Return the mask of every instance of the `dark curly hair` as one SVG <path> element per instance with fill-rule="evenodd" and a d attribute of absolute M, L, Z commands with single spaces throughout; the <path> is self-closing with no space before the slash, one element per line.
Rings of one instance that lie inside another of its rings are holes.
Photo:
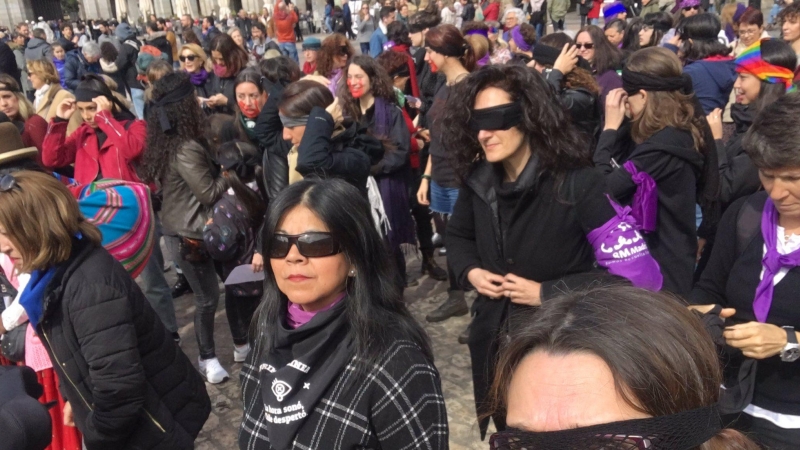
<path fill-rule="evenodd" d="M 161 181 L 169 169 L 169 163 L 175 155 L 179 147 L 186 142 L 200 139 L 205 146 L 203 135 L 206 118 L 198 102 L 197 97 L 194 93 L 177 102 L 163 106 L 172 129 L 167 132 L 162 131 L 159 119 L 158 108 L 149 107 L 146 112 L 147 130 L 147 137 L 145 150 L 140 160 L 138 172 L 143 181 L 150 182 Z M 158 101 L 169 93 L 178 89 L 183 85 L 190 84 L 189 75 L 183 72 L 174 72 L 166 75 L 153 84 L 152 93 L 152 100 Z"/>
<path fill-rule="evenodd" d="M 592 73 L 581 67 L 576 66 L 572 71 L 564 76 L 563 81 L 564 87 L 571 89 L 583 88 L 588 91 L 593 95 L 599 95 L 600 91 L 600 87 Z M 567 44 L 574 45 L 574 41 L 569 36 L 564 33 L 552 33 L 545 36 L 540 40 L 538 45 L 542 45 L 551 47 L 560 50 Z"/>
<path fill-rule="evenodd" d="M 522 103 L 523 119 L 518 127 L 528 139 L 532 150 L 539 158 L 540 172 L 550 171 L 560 175 L 569 170 L 591 165 L 589 144 L 583 135 L 576 130 L 567 112 L 561 105 L 560 100 L 543 77 L 532 69 L 518 65 L 489 65 L 471 74 L 463 81 L 453 86 L 445 108 L 442 125 L 443 133 L 442 138 L 455 152 L 455 168 L 462 180 L 467 178 L 475 162 L 486 159 L 477 137 L 478 132 L 466 126 L 470 121 L 475 99 L 479 92 L 489 87 L 496 87 L 508 93 L 512 100 Z"/>
<path fill-rule="evenodd" d="M 349 71 L 351 66 L 355 65 L 362 69 L 368 76 L 372 95 L 376 98 L 381 98 L 390 103 L 397 104 L 397 99 L 394 90 L 392 79 L 381 65 L 374 59 L 367 55 L 356 55 L 351 61 L 345 71 L 345 75 Z M 345 83 L 339 86 L 337 96 L 340 100 L 344 113 L 357 120 L 362 116 L 360 104 L 358 100 L 353 97 Z"/>
<path fill-rule="evenodd" d="M 397 45 L 406 45 L 411 48 L 412 43 L 409 36 L 409 32 L 408 28 L 405 23 L 399 21 L 395 21 L 387 26 L 387 31 L 386 35 L 388 40 L 393 42 Z"/>
<path fill-rule="evenodd" d="M 344 54 L 348 55 L 348 60 L 354 56 L 355 52 L 348 40 L 343 34 L 338 33 L 334 33 L 323 40 L 317 55 L 317 72 L 322 76 L 329 78 L 334 70 L 334 57 Z"/>
<path fill-rule="evenodd" d="M 262 75 L 272 84 L 279 84 L 285 86 L 300 79 L 303 74 L 296 62 L 288 57 L 284 56 L 267 59 L 262 59 L 259 63 L 258 67 Z"/>

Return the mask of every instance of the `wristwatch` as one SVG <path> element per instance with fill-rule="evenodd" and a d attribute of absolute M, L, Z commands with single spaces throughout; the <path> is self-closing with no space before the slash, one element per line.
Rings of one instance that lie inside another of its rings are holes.
<path fill-rule="evenodd" d="M 798 342 L 794 327 L 790 326 L 784 326 L 783 328 L 787 333 L 787 343 L 780 353 L 780 357 L 783 362 L 794 362 L 800 358 L 800 346 Z"/>

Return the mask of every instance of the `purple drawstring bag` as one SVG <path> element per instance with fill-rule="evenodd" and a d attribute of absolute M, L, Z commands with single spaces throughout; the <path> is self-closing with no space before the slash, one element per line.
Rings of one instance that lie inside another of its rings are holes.
<path fill-rule="evenodd" d="M 639 171 L 632 161 L 627 161 L 623 166 L 625 170 L 629 172 L 633 181 L 637 186 L 637 190 L 633 197 L 631 204 L 631 214 L 639 225 L 641 230 L 647 233 L 652 232 L 656 230 L 658 204 L 657 187 L 655 182 L 650 175 L 643 171 Z"/>
<path fill-rule="evenodd" d="M 595 256 L 599 265 L 607 269 L 611 274 L 623 277 L 631 281 L 634 286 L 654 291 L 659 291 L 663 283 L 663 277 L 657 262 L 650 254 L 648 247 L 639 231 L 639 226 L 632 214 L 630 206 L 622 207 L 609 197 L 609 201 L 617 214 L 603 225 L 587 234 L 587 238 L 595 251 Z"/>

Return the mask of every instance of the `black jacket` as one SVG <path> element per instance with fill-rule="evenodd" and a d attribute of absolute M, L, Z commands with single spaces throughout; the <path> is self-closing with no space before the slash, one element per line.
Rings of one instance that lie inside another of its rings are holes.
<path fill-rule="evenodd" d="M 170 167 L 162 182 L 163 203 L 161 216 L 165 234 L 172 236 L 176 235 L 199 240 L 203 240 L 203 229 L 212 211 L 214 204 L 219 200 L 229 187 L 227 179 L 219 175 L 219 170 L 210 153 L 203 145 L 195 141 L 188 141 L 181 145 L 172 160 L 168 162 Z"/>
<path fill-rule="evenodd" d="M 480 162 L 462 186 L 447 228 L 448 263 L 460 285 L 465 287 L 469 284 L 467 276 L 471 269 L 480 268 L 502 276 L 510 273 L 541 283 L 541 299 L 546 301 L 563 291 L 582 287 L 608 276 L 606 272 L 595 267 L 594 250 L 585 235 L 604 224 L 616 214 L 606 197 L 601 172 L 591 167 L 567 172 L 561 182 L 550 172 L 542 173 L 533 157 L 513 186 L 501 186 L 502 168 L 486 162 Z M 469 344 L 472 362 L 474 392 L 478 411 L 486 405 L 489 386 L 493 378 L 495 357 L 502 325 L 515 308 L 508 299 L 493 300 L 479 295 L 472 306 L 474 317 L 470 331 Z M 495 423 L 502 428 L 505 419 L 496 416 Z M 488 419 L 480 424 L 483 433 Z"/>
<path fill-rule="evenodd" d="M 135 32 L 128 24 L 120 24 L 115 32 L 116 36 L 121 43 L 116 61 L 116 65 L 120 71 L 124 73 L 125 83 L 129 89 L 145 89 L 137 78 L 138 74 L 136 63 L 141 44 L 136 38 Z"/>
<path fill-rule="evenodd" d="M 546 73 L 545 77 L 548 82 L 555 90 L 562 104 L 569 112 L 573 122 L 580 131 L 589 139 L 593 146 L 596 141 L 600 130 L 601 114 L 600 102 L 598 96 L 583 88 L 563 88 L 562 86 L 564 75 L 558 70 L 554 69 Z"/>
<path fill-rule="evenodd" d="M 474 3 L 470 2 L 468 2 L 464 7 L 463 13 L 462 18 L 463 16 L 463 22 L 466 22 L 473 21 L 475 17 L 475 12 L 476 14 Z"/>
<path fill-rule="evenodd" d="M 731 108 L 731 115 L 734 121 L 735 127 L 734 135 L 725 143 L 720 140 L 715 141 L 718 158 L 720 175 L 720 201 L 724 209 L 739 198 L 752 194 L 761 188 L 761 183 L 758 174 L 758 170 L 742 146 L 744 135 L 752 123 L 753 117 L 752 109 L 744 105 L 734 104 Z"/>
<path fill-rule="evenodd" d="M 355 186 L 365 193 L 367 180 L 370 174 L 370 168 L 383 158 L 384 150 L 379 140 L 366 134 L 366 129 L 355 123 L 347 124 L 341 133 L 334 135 L 336 129 L 332 116 L 321 107 L 314 107 L 309 115 L 308 122 L 302 139 L 298 147 L 297 171 L 304 177 L 316 176 L 322 178 L 341 178 Z"/>
<path fill-rule="evenodd" d="M 75 44 L 71 41 L 67 39 L 62 35 L 57 39 L 57 43 L 62 46 L 65 52 L 68 52 L 75 49 L 76 48 Z"/>
<path fill-rule="evenodd" d="M 139 288 L 122 266 L 103 248 L 87 241 L 74 239 L 70 259 L 56 267 L 56 274 L 49 283 L 44 294 L 42 321 L 37 328 L 60 379 L 60 390 L 73 409 L 75 422 L 82 434 L 88 449 L 191 449 L 210 412 L 210 402 L 202 378 L 168 333 Z"/>
<path fill-rule="evenodd" d="M 207 55 L 211 56 L 210 49 L 210 44 L 213 38 L 221 34 L 220 30 L 215 26 L 208 30 L 206 36 L 201 33 L 198 37 L 202 38 L 203 44 L 203 48 Z"/>
<path fill-rule="evenodd" d="M 74 92 L 84 75 L 91 73 L 100 73 L 101 71 L 99 63 L 89 64 L 79 49 L 71 51 L 73 52 L 67 53 L 64 68 L 64 75 L 65 83 L 70 91 Z"/>
<path fill-rule="evenodd" d="M 262 162 L 263 176 L 267 197 L 270 201 L 275 198 L 281 190 L 287 186 L 289 176 L 288 155 L 292 147 L 291 143 L 283 139 L 283 126 L 279 116 L 278 106 L 282 98 L 284 86 L 277 82 L 269 92 L 268 100 L 262 109 L 257 119 L 254 131 L 257 137 L 259 147 L 263 150 Z"/>
<path fill-rule="evenodd" d="M 235 112 L 236 101 L 234 88 L 235 82 L 235 76 L 232 77 L 222 78 L 215 75 L 207 80 L 207 84 L 210 86 L 209 91 L 210 95 L 213 95 L 221 93 L 228 99 L 227 105 L 213 108 L 215 113 L 231 114 L 232 116 Z"/>
<path fill-rule="evenodd" d="M 372 165 L 371 172 L 376 178 L 382 176 L 393 174 L 405 173 L 409 170 L 410 135 L 402 112 L 399 107 L 393 105 L 389 107 L 390 115 L 387 122 L 392 125 L 389 134 L 385 139 L 389 141 L 392 148 L 385 152 L 383 158 L 376 164 Z M 375 107 L 372 105 L 362 117 L 360 122 L 363 127 L 369 129 L 374 136 L 375 134 L 374 113 Z"/>
<path fill-rule="evenodd" d="M 422 102 L 422 106 L 420 109 L 420 118 L 418 123 L 420 128 L 428 128 L 427 117 L 427 113 L 433 104 L 436 93 L 446 81 L 444 74 L 431 72 L 429 64 L 424 60 L 425 53 L 425 49 L 418 49 L 414 56 L 419 89 Z"/>
<path fill-rule="evenodd" d="M 21 74 L 16 62 L 16 58 L 12 49 L 4 42 L 0 42 L 0 73 L 9 75 L 19 84 L 21 85 Z"/>
<path fill-rule="evenodd" d="M 194 85 L 195 91 L 199 99 L 200 98 L 209 98 L 217 93 L 213 91 L 214 87 L 219 85 L 216 80 L 217 76 L 213 72 L 209 72 L 205 82 L 199 85 Z M 210 108 L 204 105 L 204 109 L 208 114 L 213 113 L 216 108 Z"/>
<path fill-rule="evenodd" d="M 243 18 L 237 16 L 235 20 L 235 26 L 238 27 L 241 33 L 244 40 L 247 41 L 250 39 L 251 33 L 251 26 L 252 28 L 251 20 L 248 18 L 241 19 Z"/>
<path fill-rule="evenodd" d="M 594 158 L 595 163 L 606 175 L 605 181 L 610 192 L 623 204 L 630 204 L 637 187 L 630 175 L 624 168 L 614 168 L 612 158 L 621 166 L 628 161 L 633 161 L 637 169 L 650 175 L 656 183 L 658 194 L 657 227 L 655 232 L 643 234 L 652 255 L 659 264 L 664 278 L 663 289 L 685 297 L 691 292 L 697 248 L 697 237 L 696 214 L 697 184 L 703 168 L 703 157 L 694 147 L 694 141 L 690 132 L 668 127 L 656 133 L 640 145 L 634 145 L 630 137 L 630 126 L 626 124 L 616 131 L 609 130 L 601 133 Z"/>

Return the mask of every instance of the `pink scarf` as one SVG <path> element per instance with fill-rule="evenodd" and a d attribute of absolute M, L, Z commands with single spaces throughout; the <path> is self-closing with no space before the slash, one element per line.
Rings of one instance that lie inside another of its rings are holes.
<path fill-rule="evenodd" d="M 318 313 L 329 310 L 335 306 L 345 297 L 345 293 L 343 291 L 336 300 L 326 307 L 317 311 L 310 312 L 304 310 L 297 304 L 290 302 L 289 303 L 287 314 L 287 320 L 288 324 L 292 329 L 296 329 L 310 321 Z"/>

